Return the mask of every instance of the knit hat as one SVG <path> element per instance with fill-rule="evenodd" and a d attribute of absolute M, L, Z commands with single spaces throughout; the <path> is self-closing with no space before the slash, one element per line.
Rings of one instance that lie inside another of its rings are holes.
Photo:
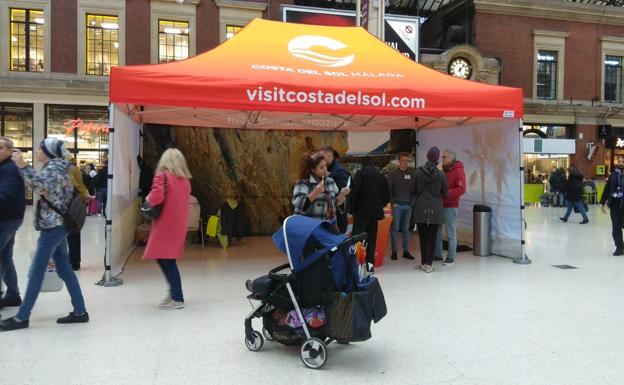
<path fill-rule="evenodd" d="M 434 146 L 430 148 L 427 154 L 427 159 L 430 161 L 437 163 L 439 160 L 440 156 L 440 152 L 439 148 Z"/>
<path fill-rule="evenodd" d="M 41 148 L 48 158 L 65 158 L 69 152 L 65 148 L 63 141 L 53 137 L 48 137 L 43 140 L 40 145 Z"/>

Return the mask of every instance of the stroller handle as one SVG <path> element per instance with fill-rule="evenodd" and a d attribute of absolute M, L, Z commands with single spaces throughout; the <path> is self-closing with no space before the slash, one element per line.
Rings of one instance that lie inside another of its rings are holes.
<path fill-rule="evenodd" d="M 332 248 L 331 250 L 332 252 L 336 252 L 339 248 L 353 244 L 364 240 L 368 238 L 368 233 L 364 232 L 363 233 L 357 234 L 350 237 L 346 239 L 338 245 Z"/>

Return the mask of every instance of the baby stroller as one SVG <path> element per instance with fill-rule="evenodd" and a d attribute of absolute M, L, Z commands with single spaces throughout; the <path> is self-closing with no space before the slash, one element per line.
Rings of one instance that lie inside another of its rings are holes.
<path fill-rule="evenodd" d="M 269 274 L 246 282 L 247 289 L 252 293 L 246 298 L 260 302 L 245 319 L 245 344 L 250 351 L 259 351 L 263 346 L 265 339 L 290 346 L 300 346 L 300 357 L 307 368 L 320 369 L 327 361 L 327 346 L 334 341 L 343 344 L 367 340 L 371 337 L 370 326 L 372 321 L 377 322 L 386 315 L 387 310 L 379 282 L 372 276 L 360 278 L 353 245 L 367 237 L 366 232 L 349 238 L 336 232 L 332 222 L 318 220 L 302 216 L 291 216 L 284 221 L 282 228 L 273 235 L 273 243 L 288 256 L 288 262 L 271 270 Z M 262 333 L 251 328 L 253 318 L 261 318 L 263 324 Z M 289 274 L 283 271 L 290 268 Z"/>

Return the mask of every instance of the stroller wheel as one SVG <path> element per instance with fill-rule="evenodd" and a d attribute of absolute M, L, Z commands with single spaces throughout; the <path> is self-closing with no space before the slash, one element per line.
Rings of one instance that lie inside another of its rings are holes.
<path fill-rule="evenodd" d="M 305 366 L 312 369 L 319 369 L 326 363 L 327 357 L 327 350 L 326 346 L 324 342 L 317 338 L 307 339 L 302 345 L 301 348 L 301 358 Z"/>
<path fill-rule="evenodd" d="M 271 335 L 266 328 L 263 328 L 262 331 L 262 333 L 264 337 L 267 341 L 274 341 L 273 337 Z"/>
<path fill-rule="evenodd" d="M 250 351 L 258 351 L 262 348 L 264 343 L 264 339 L 260 332 L 256 331 L 253 331 L 253 337 L 254 337 L 253 341 L 249 341 L 246 337 L 245 339 L 245 343 L 247 347 Z"/>

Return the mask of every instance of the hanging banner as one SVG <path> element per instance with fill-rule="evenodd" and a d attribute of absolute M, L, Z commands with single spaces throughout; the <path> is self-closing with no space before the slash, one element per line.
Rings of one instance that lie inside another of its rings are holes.
<path fill-rule="evenodd" d="M 413 60 L 418 62 L 419 42 L 419 19 L 415 17 L 411 17 L 395 15 L 385 15 L 385 43 L 399 52 Z M 293 23 L 332 26 L 354 26 L 356 23 L 355 11 L 351 11 L 297 6 L 288 6 L 284 5 L 282 8 L 282 21 Z M 361 21 L 362 27 L 368 30 L 369 8 L 369 0 L 362 0 L 361 7 L 362 14 Z"/>
<path fill-rule="evenodd" d="M 368 30 L 369 9 L 369 0 L 361 0 L 361 25 L 363 28 Z"/>
<path fill-rule="evenodd" d="M 419 19 L 415 18 L 410 18 L 391 15 L 387 15 L 385 18 L 385 33 L 384 37 L 387 44 L 407 57 L 415 61 L 418 61 L 419 25 Z"/>

